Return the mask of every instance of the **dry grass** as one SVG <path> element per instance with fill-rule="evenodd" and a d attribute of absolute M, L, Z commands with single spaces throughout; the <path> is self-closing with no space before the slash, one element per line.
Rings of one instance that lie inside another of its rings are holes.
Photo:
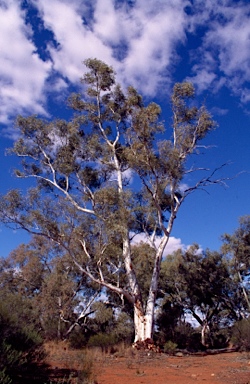
<path fill-rule="evenodd" d="M 96 367 L 95 363 L 97 360 L 96 352 L 85 349 L 83 350 L 74 350 L 70 348 L 66 342 L 48 342 L 45 344 L 45 348 L 47 355 L 46 361 L 51 368 L 51 378 L 53 383 L 74 384 L 92 384 L 96 383 Z"/>
<path fill-rule="evenodd" d="M 53 383 L 68 384 L 92 384 L 97 383 L 97 377 L 100 372 L 100 367 L 107 367 L 115 364 L 124 364 L 128 369 L 135 370 L 137 376 L 144 375 L 143 365 L 148 364 L 151 359 L 159 359 L 161 355 L 151 352 L 139 351 L 123 343 L 118 344 L 108 348 L 106 352 L 102 351 L 101 347 L 94 347 L 78 350 L 70 348 L 67 342 L 47 342 L 45 345 L 45 349 L 47 353 L 46 363 L 50 365 L 52 374 L 51 377 Z"/>

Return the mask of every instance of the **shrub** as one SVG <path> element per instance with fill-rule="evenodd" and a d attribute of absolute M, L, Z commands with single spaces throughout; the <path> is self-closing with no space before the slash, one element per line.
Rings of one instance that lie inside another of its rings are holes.
<path fill-rule="evenodd" d="M 10 310 L 10 307 L 17 298 L 12 295 L 7 297 L 2 301 L 0 303 L 0 382 L 6 384 L 20 382 L 20 378 L 26 375 L 29 370 L 33 367 L 36 362 L 44 357 L 41 347 L 42 343 L 42 340 L 34 328 L 33 324 L 28 324 L 21 319 L 22 314 L 18 312 L 26 309 L 25 305 L 22 306 L 21 299 L 16 307 L 16 311 Z"/>
<path fill-rule="evenodd" d="M 246 351 L 250 351 L 250 318 L 246 319 L 244 319 L 239 321 L 235 323 L 234 328 L 233 326 L 232 339 L 233 343 L 240 347 L 240 349 Z"/>
<path fill-rule="evenodd" d="M 69 344 L 71 348 L 76 349 L 80 349 L 86 346 L 87 342 L 87 339 L 81 328 L 79 329 L 77 329 L 72 332 L 69 337 Z"/>
<path fill-rule="evenodd" d="M 164 352 L 164 353 L 173 354 L 174 354 L 175 351 L 177 347 L 177 344 L 173 342 L 170 340 L 165 343 L 163 348 Z"/>
<path fill-rule="evenodd" d="M 102 350 L 102 352 L 107 352 L 109 347 L 111 347 L 116 344 L 117 340 L 114 334 L 105 334 L 101 333 L 99 334 L 98 334 L 91 336 L 88 342 L 88 346 L 93 347 L 100 347 Z"/>

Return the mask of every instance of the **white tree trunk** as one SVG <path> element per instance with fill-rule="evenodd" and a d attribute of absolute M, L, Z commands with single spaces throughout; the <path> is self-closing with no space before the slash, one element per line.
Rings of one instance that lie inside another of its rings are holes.
<path fill-rule="evenodd" d="M 136 305 L 134 305 L 134 321 L 135 335 L 134 342 L 142 341 L 145 340 L 145 317 L 143 311 Z"/>
<path fill-rule="evenodd" d="M 155 309 L 157 294 L 159 277 L 162 259 L 164 250 L 167 244 L 169 239 L 169 234 L 163 236 L 163 238 L 157 250 L 155 260 L 154 268 L 151 281 L 148 298 L 147 300 L 146 313 L 144 317 L 144 339 L 152 339 L 154 331 L 154 321 Z"/>
<path fill-rule="evenodd" d="M 201 333 L 201 344 L 206 347 L 208 346 L 207 339 L 207 335 L 208 335 L 210 331 L 209 324 L 208 326 L 207 321 L 204 321 L 202 326 Z"/>
<path fill-rule="evenodd" d="M 152 340 L 153 336 L 154 313 L 154 311 L 150 314 L 144 314 L 138 307 L 134 306 L 134 321 L 135 335 L 134 342 L 140 341 L 144 341 L 148 339 Z"/>

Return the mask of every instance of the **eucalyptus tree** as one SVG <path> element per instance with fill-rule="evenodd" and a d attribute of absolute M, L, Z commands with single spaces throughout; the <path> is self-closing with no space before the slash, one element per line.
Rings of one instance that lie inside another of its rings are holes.
<path fill-rule="evenodd" d="M 193 101 L 195 94 L 193 85 L 189 83 L 179 83 L 174 86 L 171 102 L 173 114 L 172 133 L 166 133 L 166 128 L 160 121 L 161 108 L 153 102 L 145 105 L 142 96 L 131 86 L 124 91 L 116 81 L 114 70 L 103 62 L 96 59 L 88 59 L 85 63 L 88 70 L 81 80 L 84 85 L 84 95 L 74 94 L 70 97 L 69 104 L 75 112 L 70 121 L 60 120 L 46 121 L 34 116 L 17 118 L 17 127 L 20 138 L 16 141 L 12 152 L 22 159 L 22 169 L 15 172 L 18 177 L 35 179 L 38 185 L 27 192 L 26 197 L 14 189 L 1 199 L 1 220 L 7 224 L 47 237 L 56 243 L 68 253 L 81 273 L 104 289 L 114 292 L 133 306 L 134 312 L 135 341 L 153 338 L 154 312 L 162 257 L 170 236 L 177 213 L 187 196 L 196 189 L 203 188 L 210 184 L 224 182 L 215 178 L 215 170 L 208 173 L 183 191 L 181 185 L 185 175 L 196 171 L 186 163 L 193 154 L 197 154 L 200 141 L 216 126 L 204 106 L 200 108 L 195 107 Z M 153 250 L 153 266 L 147 296 L 144 300 L 134 264 L 133 244 L 135 236 L 141 234 Z"/>
<path fill-rule="evenodd" d="M 200 252 L 198 245 L 193 245 L 186 251 L 180 250 L 169 256 L 164 260 L 162 268 L 162 277 L 165 282 L 165 300 L 180 308 L 187 315 L 191 315 L 199 325 L 201 330 L 201 344 L 206 347 L 211 341 L 211 336 L 213 332 L 235 319 L 235 311 L 232 292 L 235 287 L 231 278 L 227 262 L 223 255 L 217 252 L 206 251 Z"/>

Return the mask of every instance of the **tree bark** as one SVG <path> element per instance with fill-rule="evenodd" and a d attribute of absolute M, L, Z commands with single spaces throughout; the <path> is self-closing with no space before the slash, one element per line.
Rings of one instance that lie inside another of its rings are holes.
<path fill-rule="evenodd" d="M 168 241 L 169 237 L 168 235 L 165 235 L 158 249 L 156 254 L 154 268 L 151 281 L 148 298 L 147 300 L 146 311 L 143 310 L 143 304 L 141 298 L 136 299 L 134 305 L 134 315 L 135 337 L 134 342 L 147 340 L 148 339 L 153 339 L 154 327 L 155 308 L 157 295 L 158 283 L 160 271 L 161 264 L 163 253 Z"/>
<path fill-rule="evenodd" d="M 243 294 L 244 297 L 248 307 L 249 312 L 250 310 L 250 304 L 247 293 L 245 289 L 242 277 L 240 271 L 238 271 L 238 275 L 241 287 Z"/>
<path fill-rule="evenodd" d="M 208 335 L 210 330 L 209 327 L 209 326 L 205 320 L 202 325 L 201 334 L 201 343 L 204 347 L 208 347 L 207 339 L 207 335 Z"/>
<path fill-rule="evenodd" d="M 141 303 L 135 303 L 134 308 L 134 322 L 135 334 L 134 341 L 135 343 L 139 341 L 144 341 L 146 337 L 145 336 L 145 324 L 146 326 L 145 320 L 145 316 L 142 308 L 141 307 Z"/>

